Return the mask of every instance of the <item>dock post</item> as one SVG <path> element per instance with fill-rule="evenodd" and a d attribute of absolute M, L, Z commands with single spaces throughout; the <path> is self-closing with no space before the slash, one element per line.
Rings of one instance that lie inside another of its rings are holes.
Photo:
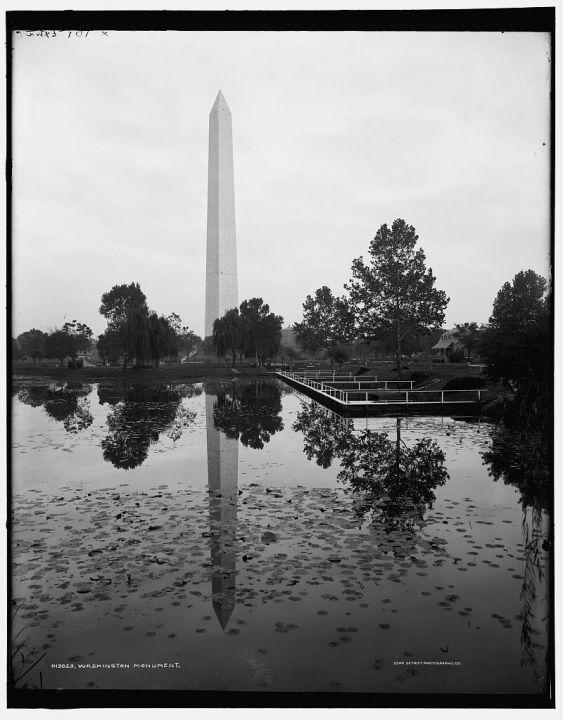
<path fill-rule="evenodd" d="M 442 389 L 441 394 L 441 402 L 443 405 L 444 401 L 444 392 Z"/>
<path fill-rule="evenodd" d="M 368 392 L 366 392 L 366 396 L 365 400 L 367 404 L 368 401 Z"/>
<path fill-rule="evenodd" d="M 406 396 L 405 401 L 407 405 L 408 403 L 408 392 L 410 391 L 406 391 L 405 390 Z"/>

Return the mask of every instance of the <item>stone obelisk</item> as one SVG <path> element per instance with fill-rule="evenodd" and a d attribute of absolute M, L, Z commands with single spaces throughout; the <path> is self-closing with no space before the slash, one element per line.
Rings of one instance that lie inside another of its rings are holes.
<path fill-rule="evenodd" d="M 234 196 L 234 178 L 231 112 L 221 91 L 220 90 L 209 115 L 208 197 L 207 228 L 206 283 L 205 337 L 211 336 L 214 321 L 230 309 L 238 306 L 235 217 Z"/>

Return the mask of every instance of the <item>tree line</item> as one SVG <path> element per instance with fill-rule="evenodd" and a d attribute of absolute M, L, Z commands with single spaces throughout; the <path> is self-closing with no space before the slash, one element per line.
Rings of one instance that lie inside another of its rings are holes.
<path fill-rule="evenodd" d="M 436 288 L 436 280 L 421 248 L 416 247 L 418 237 L 414 228 L 398 218 L 390 227 L 382 225 L 369 246 L 367 262 L 361 257 L 352 260 L 351 279 L 343 286 L 348 294 L 336 297 L 328 286 L 323 286 L 307 297 L 303 305 L 303 320 L 293 325 L 301 349 L 312 352 L 325 351 L 332 362 L 342 363 L 343 356 L 347 359 L 346 347 L 378 343 L 395 354 L 397 373 L 402 376 L 404 349 L 423 344 L 425 336 L 435 342 L 440 336 L 449 299 L 443 291 Z M 513 393 L 513 407 L 529 418 L 550 418 L 552 409 L 553 365 L 552 291 L 546 279 L 530 269 L 518 272 L 511 282 L 504 283 L 496 296 L 488 324 L 469 322 L 457 325 L 458 336 L 468 355 L 476 351 L 484 358 L 491 381 L 499 382 Z"/>
<path fill-rule="evenodd" d="M 70 366 L 77 364 L 77 354 L 87 352 L 92 344 L 92 330 L 85 324 L 75 320 L 64 324 L 62 328 L 56 329 L 48 333 L 34 328 L 19 335 L 16 339 L 12 338 L 12 356 L 15 361 L 26 356 L 32 359 L 33 363 L 44 358 L 58 359 L 61 363 L 68 358 Z"/>
<path fill-rule="evenodd" d="M 133 362 L 139 365 L 153 362 L 157 368 L 163 359 L 177 360 L 183 353 L 189 357 L 201 344 L 202 339 L 182 323 L 180 317 L 174 313 L 166 317 L 148 309 L 146 297 L 138 283 L 117 285 L 102 295 L 100 313 L 107 319 L 107 329 L 97 338 L 97 350 L 104 364 L 122 362 L 124 371 Z M 59 359 L 61 365 L 68 359 L 69 367 L 78 366 L 78 355 L 87 353 L 93 346 L 93 332 L 87 325 L 74 320 L 48 333 L 35 329 L 28 330 L 12 340 L 12 356 L 15 361 L 27 355 L 34 363 L 43 358 Z"/>
<path fill-rule="evenodd" d="M 383 343 L 390 347 L 395 357 L 398 372 L 402 376 L 402 356 L 406 344 L 415 337 L 427 335 L 438 330 L 444 322 L 445 312 L 449 300 L 444 291 L 435 288 L 436 279 L 431 268 L 427 268 L 424 251 L 416 246 L 418 238 L 414 227 L 397 218 L 389 228 L 387 224 L 382 225 L 369 245 L 367 262 L 362 255 L 352 261 L 350 280 L 344 286 L 347 294 L 337 298 L 327 285 L 317 289 L 314 295 L 308 295 L 303 305 L 303 320 L 293 326 L 301 348 L 311 351 L 326 350 L 331 361 L 341 362 L 345 344 L 353 342 L 364 344 Z"/>
<path fill-rule="evenodd" d="M 432 269 L 426 267 L 425 251 L 416 247 L 418 239 L 415 228 L 398 218 L 390 227 L 382 224 L 369 246 L 367 261 L 362 256 L 353 260 L 350 280 L 344 286 L 347 294 L 337 297 L 327 285 L 317 289 L 313 295 L 308 295 L 303 304 L 303 319 L 293 325 L 299 347 L 310 353 L 325 351 L 331 362 L 342 363 L 351 347 L 356 352 L 374 345 L 394 354 L 398 373 L 401 373 L 403 353 L 428 349 L 439 339 L 449 299 L 444 291 L 438 289 Z M 469 322 L 456 325 L 457 334 L 468 357 L 476 352 L 483 356 L 495 377 L 514 377 L 528 371 L 538 374 L 538 361 L 529 348 L 545 347 L 551 299 L 546 280 L 532 270 L 519 272 L 511 283 L 505 283 L 497 295 L 488 325 Z M 462 351 L 456 359 L 462 362 L 465 358 Z M 538 357 L 545 358 L 546 352 L 540 352 Z"/>

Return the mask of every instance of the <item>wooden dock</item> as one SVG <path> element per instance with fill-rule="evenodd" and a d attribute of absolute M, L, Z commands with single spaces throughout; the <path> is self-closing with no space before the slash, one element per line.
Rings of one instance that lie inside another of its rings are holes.
<path fill-rule="evenodd" d="M 312 376 L 306 373 L 277 371 L 276 376 L 310 397 L 327 406 L 340 412 L 353 413 L 373 411 L 377 414 L 412 410 L 416 412 L 435 412 L 444 410 L 471 413 L 479 409 L 485 390 L 422 390 L 413 388 L 413 381 L 399 380 L 378 380 L 376 376 L 365 376 L 339 375 L 335 373 L 316 373 Z"/>

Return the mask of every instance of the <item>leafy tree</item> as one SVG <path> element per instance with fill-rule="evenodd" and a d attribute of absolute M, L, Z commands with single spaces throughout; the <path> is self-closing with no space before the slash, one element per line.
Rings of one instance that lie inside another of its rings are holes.
<path fill-rule="evenodd" d="M 299 323 L 295 323 L 292 328 L 294 331 L 296 336 L 296 340 L 300 348 L 312 357 L 323 348 L 323 342 L 319 335 L 316 331 L 314 327 L 310 326 L 304 322 Z"/>
<path fill-rule="evenodd" d="M 262 298 L 253 298 L 241 302 L 239 310 L 241 351 L 247 357 L 255 356 L 257 364 L 263 364 L 267 357 L 274 357 L 278 354 L 281 344 L 283 318 L 270 312 L 269 305 L 263 302 Z"/>
<path fill-rule="evenodd" d="M 483 326 L 479 326 L 476 322 L 467 323 L 459 324 L 455 326 L 458 331 L 460 340 L 464 345 L 466 350 L 467 358 L 470 358 L 473 350 L 479 342 L 480 336 L 483 330 Z"/>
<path fill-rule="evenodd" d="M 63 330 L 57 329 L 48 334 L 45 344 L 45 353 L 47 357 L 58 359 L 62 367 L 64 360 L 70 355 L 74 347 L 72 338 Z"/>
<path fill-rule="evenodd" d="M 125 371 L 128 363 L 135 358 L 139 363 L 151 358 L 147 322 L 149 313 L 146 298 L 138 283 L 115 285 L 111 290 L 103 294 L 99 311 L 108 321 L 108 330 L 111 334 L 112 344 L 120 344 L 120 353 L 123 358 L 123 370 Z"/>
<path fill-rule="evenodd" d="M 252 298 L 244 301 L 240 304 L 240 314 L 242 349 L 243 354 L 248 357 L 254 356 L 257 364 L 259 363 L 258 352 L 258 348 L 260 340 L 261 324 L 269 312 L 269 306 L 263 302 L 262 298 Z"/>
<path fill-rule="evenodd" d="M 177 354 L 177 338 L 176 333 L 168 318 L 151 313 L 147 320 L 147 329 L 149 341 L 149 348 L 150 358 L 155 362 L 155 366 L 158 367 L 161 360 L 165 357 Z"/>
<path fill-rule="evenodd" d="M 202 343 L 202 339 L 188 327 L 182 325 L 182 321 L 179 315 L 173 313 L 167 317 L 167 319 L 176 336 L 176 357 L 180 354 L 185 354 L 189 358 Z"/>
<path fill-rule="evenodd" d="M 314 353 L 322 349 L 327 349 L 332 364 L 337 345 L 347 342 L 351 337 L 353 326 L 353 317 L 347 302 L 345 298 L 335 297 L 329 287 L 324 286 L 316 290 L 315 296 L 308 295 L 303 305 L 303 321 L 293 326 L 299 344 L 305 349 Z"/>
<path fill-rule="evenodd" d="M 349 303 L 355 318 L 356 330 L 359 337 L 370 340 L 382 332 L 392 338 L 398 373 L 402 378 L 402 342 L 409 333 L 426 334 L 443 323 L 445 309 L 449 300 L 444 292 L 435 288 L 435 278 L 430 268 L 426 268 L 425 255 L 422 249 L 415 250 L 418 237 L 414 228 L 401 219 L 396 219 L 390 228 L 385 224 L 381 226 L 369 247 L 369 264 L 365 263 L 363 257 L 356 258 L 352 265 L 352 277 L 346 288 L 350 293 Z"/>
<path fill-rule="evenodd" d="M 215 320 L 213 326 L 212 339 L 219 359 L 229 352 L 232 354 L 232 365 L 235 365 L 237 352 L 241 350 L 242 346 L 242 326 L 238 308 L 234 308 L 227 311 L 222 317 Z"/>
<path fill-rule="evenodd" d="M 24 353 L 21 348 L 19 344 L 17 339 L 11 337 L 11 355 L 12 363 L 22 359 L 24 357 Z"/>
<path fill-rule="evenodd" d="M 19 335 L 17 341 L 23 354 L 33 359 L 33 363 L 35 364 L 37 359 L 45 357 L 45 345 L 47 337 L 47 334 L 37 329 L 32 329 Z"/>
<path fill-rule="evenodd" d="M 186 327 L 184 327 L 178 337 L 178 349 L 180 353 L 185 353 L 188 359 L 202 346 L 202 338 L 193 331 Z"/>
<path fill-rule="evenodd" d="M 332 354 L 333 360 L 337 363 L 339 367 L 339 371 L 341 372 L 343 363 L 349 361 L 349 356 L 345 348 L 341 346 L 337 346 L 334 350 Z"/>
<path fill-rule="evenodd" d="M 86 324 L 77 322 L 76 320 L 64 324 L 62 329 L 69 337 L 69 356 L 73 358 L 80 352 L 85 353 L 90 349 L 92 342 L 92 331 Z"/>
<path fill-rule="evenodd" d="M 278 355 L 281 345 L 283 317 L 275 315 L 274 313 L 268 313 L 260 323 L 260 333 L 257 348 L 259 363 L 263 365 L 267 358 L 272 358 Z"/>
<path fill-rule="evenodd" d="M 113 363 L 118 361 L 121 356 L 123 345 L 119 331 L 108 329 L 98 337 L 97 348 L 99 354 L 102 359 L 104 365 L 109 362 Z"/>
<path fill-rule="evenodd" d="M 148 315 L 141 309 L 132 309 L 127 313 L 127 318 L 122 330 L 124 342 L 123 350 L 124 364 L 124 370 L 128 361 L 132 362 L 134 358 L 137 364 L 141 364 L 152 359 L 151 342 L 149 331 Z"/>
<path fill-rule="evenodd" d="M 228 344 L 226 334 L 226 328 L 224 318 L 216 318 L 213 323 L 211 339 L 213 345 L 216 353 L 219 360 L 225 356 L 226 352 L 228 352 Z"/>
<path fill-rule="evenodd" d="M 51 358 L 55 358 L 59 360 L 62 366 L 66 358 L 70 358 L 74 360 L 79 352 L 86 352 L 91 345 L 92 330 L 86 325 L 73 320 L 74 321 L 65 323 L 62 329 L 56 329 L 47 336 L 45 343 L 45 355 Z"/>
<path fill-rule="evenodd" d="M 294 348 L 288 345 L 281 345 L 279 354 L 282 359 L 287 360 L 291 363 L 296 360 L 300 357 L 300 353 Z"/>
<path fill-rule="evenodd" d="M 547 292 L 547 281 L 532 270 L 518 272 L 511 283 L 506 282 L 499 291 L 495 300 L 488 327 L 483 334 L 482 351 L 488 366 L 488 373 L 491 378 L 514 390 L 514 399 L 522 420 L 526 422 L 538 422 L 549 428 L 552 408 L 553 362 L 553 341 L 551 323 L 551 293 Z"/>
<path fill-rule="evenodd" d="M 109 324 L 115 327 L 122 325 L 126 322 L 131 311 L 137 311 L 148 316 L 148 309 L 145 295 L 142 291 L 138 283 L 132 283 L 129 285 L 124 284 L 115 286 L 110 290 L 102 295 L 99 312 L 108 320 Z"/>

